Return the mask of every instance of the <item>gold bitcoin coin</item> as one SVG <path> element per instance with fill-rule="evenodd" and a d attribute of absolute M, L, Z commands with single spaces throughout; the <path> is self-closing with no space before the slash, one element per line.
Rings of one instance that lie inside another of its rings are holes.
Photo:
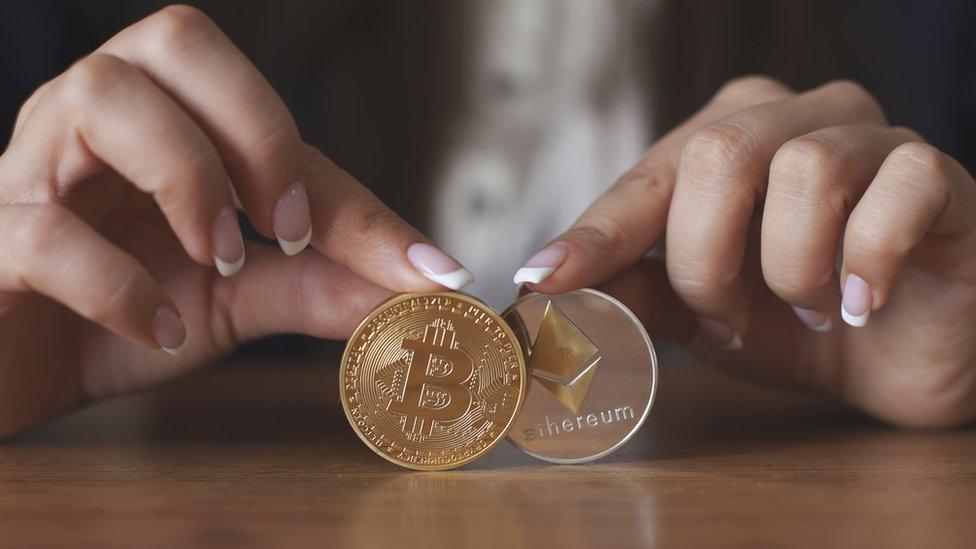
<path fill-rule="evenodd" d="M 520 409 L 525 391 L 525 360 L 519 343 L 509 326 L 485 304 L 469 296 L 453 293 L 400 295 L 382 304 L 361 323 L 347 344 L 340 369 L 341 399 L 346 415 L 358 436 L 379 455 L 398 465 L 419 470 L 440 470 L 462 466 L 481 457 L 503 438 Z"/>

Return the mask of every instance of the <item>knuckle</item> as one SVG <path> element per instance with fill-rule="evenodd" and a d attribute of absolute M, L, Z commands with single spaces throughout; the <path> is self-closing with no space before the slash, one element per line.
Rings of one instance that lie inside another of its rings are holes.
<path fill-rule="evenodd" d="M 275 115 L 269 116 L 254 128 L 251 135 L 245 136 L 245 140 L 248 144 L 246 148 L 255 160 L 273 162 L 282 166 L 300 166 L 305 154 L 299 132 L 290 112 L 283 108 Z"/>
<path fill-rule="evenodd" d="M 834 97 L 838 100 L 847 104 L 855 119 L 863 119 L 869 121 L 878 121 L 882 122 L 886 119 L 883 109 L 878 101 L 865 87 L 858 83 L 850 80 L 835 80 L 824 85 L 821 90 L 825 93 Z"/>
<path fill-rule="evenodd" d="M 661 171 L 663 170 L 641 165 L 634 167 L 618 179 L 614 186 L 617 190 L 634 193 L 639 195 L 658 196 L 669 194 L 674 180 L 673 170 Z"/>
<path fill-rule="evenodd" d="M 817 208 L 827 208 L 839 223 L 845 221 L 854 199 L 849 189 L 840 184 L 847 162 L 847 156 L 844 150 L 826 136 L 808 135 L 791 140 L 781 147 L 774 156 L 770 168 L 768 196 L 773 200 L 784 200 L 792 205 L 798 202 L 804 207 Z"/>
<path fill-rule="evenodd" d="M 60 79 L 59 88 L 61 98 L 74 105 L 85 106 L 91 105 L 104 97 L 122 81 L 132 73 L 132 69 L 125 62 L 118 58 L 107 54 L 92 54 L 75 63 Z"/>
<path fill-rule="evenodd" d="M 695 258 L 691 259 L 678 257 L 673 255 L 669 257 L 668 268 L 669 277 L 675 291 L 684 298 L 690 301 L 700 303 L 708 301 L 732 287 L 739 274 L 738 266 L 709 259 Z"/>
<path fill-rule="evenodd" d="M 681 274 L 672 274 L 670 277 L 671 284 L 675 292 L 679 295 L 688 300 L 695 301 L 700 301 L 706 298 L 710 293 L 710 287 L 704 282 L 702 278 L 691 276 L 685 272 Z"/>
<path fill-rule="evenodd" d="M 855 101 L 874 101 L 873 96 L 860 84 L 851 80 L 841 79 L 839 80 L 834 80 L 824 84 L 823 89 L 825 92 L 848 98 Z"/>
<path fill-rule="evenodd" d="M 152 32 L 148 35 L 149 44 L 154 50 L 163 55 L 170 55 L 200 40 L 205 40 L 218 31 L 216 24 L 200 9 L 186 5 L 173 5 L 160 10 L 150 17 Z"/>
<path fill-rule="evenodd" d="M 396 256 L 400 252 L 398 235 L 408 228 L 399 216 L 383 204 L 374 199 L 349 208 L 335 218 L 333 225 L 337 247 L 344 256 L 343 263 L 357 260 L 380 264 Z M 369 253 L 364 255 L 357 251 L 367 247 Z"/>
<path fill-rule="evenodd" d="M 336 221 L 342 225 L 342 230 L 353 238 L 360 241 L 382 242 L 401 225 L 402 221 L 394 212 L 379 202 L 371 204 L 365 204 L 348 212 Z"/>
<path fill-rule="evenodd" d="M 139 274 L 137 270 L 129 269 L 120 280 L 114 281 L 112 285 L 105 288 L 100 292 L 96 290 L 87 294 L 85 298 L 80 301 L 76 307 L 78 312 L 95 323 L 104 324 L 109 322 L 121 311 L 125 310 L 129 304 L 133 302 L 139 286 Z"/>
<path fill-rule="evenodd" d="M 355 179 L 317 149 L 309 145 L 303 145 L 304 156 L 303 160 L 305 177 L 310 181 L 316 180 L 329 181 Z"/>
<path fill-rule="evenodd" d="M 60 240 L 61 234 L 65 229 L 68 223 L 68 216 L 59 206 L 51 205 L 31 206 L 24 207 L 21 219 L 9 228 L 10 232 L 6 235 L 8 244 L 12 250 L 12 257 L 18 264 L 21 274 L 25 273 L 35 259 L 46 254 L 52 250 Z"/>
<path fill-rule="evenodd" d="M 50 88 L 52 81 L 49 80 L 36 89 L 22 104 L 18 110 L 15 120 L 15 127 L 19 127 L 23 124 L 30 113 L 44 95 Z"/>
<path fill-rule="evenodd" d="M 34 105 L 39 95 L 40 91 L 38 90 L 31 94 L 21 105 L 18 109 L 15 119 L 15 125 L 20 125 Z"/>
<path fill-rule="evenodd" d="M 598 218 L 591 218 L 583 225 L 577 225 L 567 231 L 566 237 L 587 247 L 604 252 L 611 253 L 621 247 L 624 241 L 624 235 L 623 230 L 618 221 L 612 218 L 603 216 Z"/>
<path fill-rule="evenodd" d="M 908 234 L 903 231 L 892 231 L 888 223 L 876 222 L 866 216 L 861 216 L 856 219 L 852 219 L 846 228 L 844 243 L 845 257 L 849 254 L 857 257 L 866 264 L 887 264 L 906 256 L 914 244 Z"/>
<path fill-rule="evenodd" d="M 811 187 L 821 190 L 830 183 L 836 181 L 843 169 L 844 155 L 833 143 L 823 138 L 812 136 L 805 136 L 793 139 L 782 146 L 774 156 L 770 166 L 770 185 L 785 185 L 802 192 L 809 192 Z"/>
<path fill-rule="evenodd" d="M 762 266 L 763 277 L 770 290 L 785 301 L 795 304 L 804 303 L 831 283 L 833 274 L 829 269 L 819 273 L 796 267 L 794 263 L 790 265 L 786 265 L 779 262 L 764 262 Z"/>
<path fill-rule="evenodd" d="M 217 171 L 217 161 L 206 154 L 200 154 L 193 158 L 189 159 L 179 168 L 181 172 L 176 181 L 182 181 L 188 184 L 196 186 L 202 186 L 208 182 L 215 180 L 214 176 Z"/>
<path fill-rule="evenodd" d="M 751 104 L 769 101 L 781 98 L 792 93 L 790 89 L 779 81 L 771 77 L 763 75 L 748 75 L 735 78 L 725 83 L 715 94 L 715 99 L 720 101 L 729 102 L 747 103 Z"/>
<path fill-rule="evenodd" d="M 926 143 L 910 142 L 897 146 L 889 155 L 889 160 L 899 169 L 911 173 L 917 174 L 932 180 L 939 180 L 945 175 L 946 165 L 946 156 L 935 147 Z"/>
<path fill-rule="evenodd" d="M 701 303 L 710 301 L 711 297 L 715 295 L 716 285 L 706 276 L 686 276 L 672 276 L 671 279 L 672 286 L 677 294 L 690 303 Z"/>
<path fill-rule="evenodd" d="M 749 133 L 736 124 L 726 121 L 711 124 L 697 131 L 688 139 L 681 153 L 681 168 L 704 176 L 728 175 L 740 169 L 750 156 L 749 152 L 753 146 Z"/>
<path fill-rule="evenodd" d="M 211 154 L 209 150 L 203 149 L 187 155 L 178 163 L 165 170 L 156 177 L 147 181 L 147 190 L 152 193 L 161 193 L 168 198 L 179 200 L 185 199 L 191 201 L 198 200 L 200 191 L 220 180 L 222 169 L 219 158 Z M 183 196 L 174 196 L 174 192 Z"/>
<path fill-rule="evenodd" d="M 208 30 L 215 24 L 202 10 L 192 6 L 181 4 L 177 4 L 163 8 L 151 17 L 157 28 L 158 33 L 170 38 L 180 38 L 191 37 Z"/>

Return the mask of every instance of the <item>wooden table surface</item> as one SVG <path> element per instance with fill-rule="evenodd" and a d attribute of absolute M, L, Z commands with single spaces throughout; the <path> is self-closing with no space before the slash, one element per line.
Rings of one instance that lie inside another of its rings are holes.
<path fill-rule="evenodd" d="M 365 547 L 534 547 L 725 546 L 976 547 L 976 430 L 935 433 L 895 431 L 819 400 L 761 390 L 709 371 L 672 352 L 664 352 L 658 400 L 641 433 L 622 450 L 593 465 L 555 466 L 537 462 L 503 443 L 486 458 L 462 470 L 433 473 L 402 471 L 371 453 L 352 433 L 339 407 L 334 356 L 296 365 L 296 359 L 237 359 L 150 393 L 101 404 L 0 445 L 0 547 L 59 546 L 180 547 L 206 546 Z"/>

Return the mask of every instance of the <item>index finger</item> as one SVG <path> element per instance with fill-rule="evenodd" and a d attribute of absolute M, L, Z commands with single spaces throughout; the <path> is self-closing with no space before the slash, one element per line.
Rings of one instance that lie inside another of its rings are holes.
<path fill-rule="evenodd" d="M 274 207 L 301 179 L 303 163 L 302 141 L 296 124 L 283 101 L 258 70 L 205 14 L 195 8 L 184 6 L 171 6 L 125 29 L 105 43 L 98 51 L 110 53 L 138 67 L 178 102 L 197 122 L 214 143 L 226 163 L 239 198 L 253 225 L 266 236 L 277 235 L 289 241 L 301 241 L 303 236 L 292 234 L 303 229 L 282 225 L 283 219 L 274 220 Z M 308 225 L 307 217 L 299 222 Z"/>
<path fill-rule="evenodd" d="M 427 242 L 425 237 L 393 213 L 357 181 L 340 170 L 311 168 L 307 165 L 308 147 L 304 144 L 294 120 L 281 98 L 246 56 L 220 30 L 205 14 L 189 6 L 171 6 L 125 29 L 100 48 L 138 66 L 183 106 L 211 138 L 228 168 L 237 195 L 252 224 L 267 237 L 274 235 L 288 255 L 298 254 L 310 241 L 318 250 L 375 283 L 396 291 L 431 291 L 443 286 L 456 290 L 473 281 L 473 276 L 452 258 Z"/>
<path fill-rule="evenodd" d="M 779 83 L 764 77 L 746 77 L 726 84 L 699 112 L 658 141 L 639 161 L 585 211 L 570 229 L 553 240 L 516 273 L 515 283 L 529 282 L 533 290 L 546 293 L 559 293 L 581 287 L 599 285 L 641 259 L 664 235 L 681 149 L 692 133 L 711 122 L 751 105 L 775 100 L 791 95 L 791 91 Z"/>

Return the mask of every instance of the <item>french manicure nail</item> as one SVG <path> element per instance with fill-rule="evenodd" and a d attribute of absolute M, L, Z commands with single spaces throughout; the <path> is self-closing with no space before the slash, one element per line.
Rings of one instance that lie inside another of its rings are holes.
<path fill-rule="evenodd" d="M 848 274 L 843 290 L 842 297 L 841 311 L 843 320 L 848 324 L 854 327 L 861 327 L 865 326 L 869 318 L 872 306 L 872 296 L 869 284 L 858 276 L 854 274 Z"/>
<path fill-rule="evenodd" d="M 151 327 L 151 334 L 159 346 L 165 351 L 173 355 L 179 355 L 184 349 L 188 340 L 186 327 L 176 312 L 171 308 L 167 306 L 160 306 L 156 311 Z"/>
<path fill-rule="evenodd" d="M 743 348 L 744 343 L 740 335 L 736 333 L 733 329 L 723 322 L 718 320 L 706 318 L 699 318 L 698 322 L 703 332 L 725 350 L 739 350 Z"/>
<path fill-rule="evenodd" d="M 414 243 L 407 250 L 407 258 L 417 270 L 427 278 L 452 290 L 457 290 L 475 281 L 473 275 L 455 260 L 439 249 L 426 243 Z"/>
<path fill-rule="evenodd" d="M 545 279 L 564 263 L 568 255 L 568 251 L 564 246 L 558 245 L 553 245 L 543 249 L 530 258 L 527 263 L 516 272 L 514 278 L 514 284 L 520 284 L 526 282 L 538 284 Z"/>
<path fill-rule="evenodd" d="M 832 320 L 824 313 L 819 311 L 797 307 L 793 307 L 794 312 L 804 325 L 816 332 L 829 332 L 832 328 Z"/>
<path fill-rule="evenodd" d="M 293 184 L 289 189 L 285 191 L 276 203 L 273 214 L 273 222 L 275 235 L 283 251 L 290 256 L 300 253 L 310 243 L 312 230 L 309 201 L 304 185 L 300 181 Z"/>
<path fill-rule="evenodd" d="M 229 277 L 241 270 L 245 260 L 245 252 L 242 235 L 235 209 L 228 205 L 221 209 L 213 223 L 212 238 L 213 259 L 217 269 L 222 276 Z"/>

